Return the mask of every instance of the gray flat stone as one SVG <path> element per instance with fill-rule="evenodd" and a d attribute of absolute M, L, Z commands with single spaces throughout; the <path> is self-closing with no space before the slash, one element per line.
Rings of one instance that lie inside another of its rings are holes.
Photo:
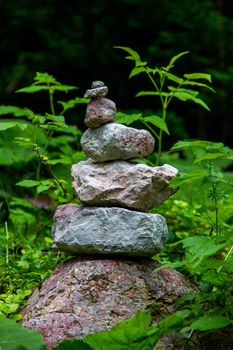
<path fill-rule="evenodd" d="M 88 128 L 94 129 L 97 128 L 103 124 L 105 124 L 110 122 L 114 122 L 114 121 L 116 117 L 116 107 L 115 103 L 111 100 L 106 98 L 97 98 L 89 103 L 87 106 L 85 120 L 84 118 L 84 122 Z"/>
<path fill-rule="evenodd" d="M 129 159 L 137 157 L 142 157 L 150 155 L 154 149 L 154 138 L 148 131 L 144 130 L 140 130 L 115 123 L 108 123 L 98 128 L 93 130 L 89 129 L 85 132 L 81 140 L 81 145 L 84 152 L 90 157 L 94 160 L 98 162 L 102 162 L 112 160 L 122 160 Z"/>
<path fill-rule="evenodd" d="M 88 89 L 84 95 L 85 98 L 92 98 L 103 97 L 107 95 L 108 91 L 108 87 L 106 86 L 99 86 L 101 87 L 91 88 L 93 89 Z"/>
<path fill-rule="evenodd" d="M 147 211 L 154 207 L 159 205 L 163 202 L 170 196 L 176 192 L 176 189 L 170 187 L 170 183 L 177 173 L 177 169 L 169 165 L 164 165 L 160 167 L 150 167 L 144 164 L 134 164 L 124 161 L 118 161 L 102 163 L 96 163 L 89 159 L 73 165 L 71 170 L 73 181 L 73 187 L 78 197 L 83 204 L 95 206 L 115 206 L 129 208 L 142 211 Z"/>
<path fill-rule="evenodd" d="M 76 205 L 60 205 L 55 214 L 55 222 L 53 230 L 54 248 L 61 250 L 74 252 L 78 254 L 109 254 L 131 256 L 151 256 L 162 249 L 168 235 L 168 231 L 165 218 L 158 214 L 150 214 L 133 211 L 121 208 L 88 207 L 84 207 Z"/>

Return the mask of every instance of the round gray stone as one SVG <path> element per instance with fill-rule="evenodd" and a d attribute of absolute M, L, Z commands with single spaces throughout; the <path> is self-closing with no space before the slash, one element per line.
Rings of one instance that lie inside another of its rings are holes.
<path fill-rule="evenodd" d="M 150 155 L 154 150 L 154 145 L 155 141 L 152 135 L 147 130 L 140 130 L 115 123 L 109 123 L 93 130 L 88 128 L 81 139 L 81 145 L 84 152 L 96 162 L 103 162 L 111 160 L 123 160 L 138 157 L 144 157 Z"/>
<path fill-rule="evenodd" d="M 97 80 L 99 81 L 93 81 L 91 87 L 93 89 L 105 86 L 104 82 Z"/>

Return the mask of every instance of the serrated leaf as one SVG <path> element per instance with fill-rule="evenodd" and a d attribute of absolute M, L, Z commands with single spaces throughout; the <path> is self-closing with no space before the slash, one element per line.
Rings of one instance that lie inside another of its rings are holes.
<path fill-rule="evenodd" d="M 136 96 L 136 97 L 145 96 L 156 96 L 160 95 L 165 97 L 167 96 L 171 96 L 171 93 L 162 92 L 150 91 L 141 91 L 137 93 Z"/>
<path fill-rule="evenodd" d="M 40 350 L 45 349 L 42 335 L 37 331 L 32 330 L 21 326 L 14 321 L 6 318 L 0 317 L 0 349 L 11 350 L 17 348 L 24 347 L 28 350 Z"/>
<path fill-rule="evenodd" d="M 16 90 L 15 92 L 18 93 L 24 92 L 25 93 L 33 93 L 45 90 L 49 90 L 49 87 L 45 85 L 33 85 L 26 87 Z"/>
<path fill-rule="evenodd" d="M 222 152 L 223 153 L 206 153 L 202 156 L 195 159 L 194 164 L 199 163 L 204 160 L 211 160 L 215 159 L 224 158 L 226 157 L 226 154 Z M 229 155 L 230 157 L 233 156 L 233 152 L 232 151 Z"/>
<path fill-rule="evenodd" d="M 172 179 L 171 183 L 172 187 L 178 187 L 184 184 L 191 183 L 194 181 L 202 179 L 208 176 L 208 174 L 203 170 L 193 170 L 195 171 L 191 171 L 187 174 L 180 174 L 176 177 L 173 179 Z"/>
<path fill-rule="evenodd" d="M 129 78 L 133 78 L 132 77 L 137 75 L 141 73 L 147 72 L 147 69 L 145 67 L 141 66 L 137 67 L 134 67 L 131 72 Z"/>
<path fill-rule="evenodd" d="M 68 101 L 58 101 L 58 103 L 62 105 L 63 109 L 63 112 L 67 111 L 69 109 L 73 108 L 78 104 L 86 104 L 90 102 L 90 99 L 77 97 L 76 98 Z"/>
<path fill-rule="evenodd" d="M 15 184 L 18 186 L 25 187 L 34 187 L 39 185 L 40 183 L 39 181 L 31 180 L 23 180 Z"/>
<path fill-rule="evenodd" d="M 180 85 L 182 84 L 184 80 L 183 79 L 176 76 L 163 70 L 161 70 L 160 73 L 168 79 L 175 82 Z"/>
<path fill-rule="evenodd" d="M 36 76 L 33 78 L 35 81 L 34 85 L 35 84 L 42 84 L 40 83 L 47 84 L 59 84 L 59 82 L 51 75 L 46 72 L 45 73 L 37 72 L 36 71 Z"/>
<path fill-rule="evenodd" d="M 116 115 L 116 123 L 124 124 L 125 125 L 129 125 L 138 120 L 142 119 L 142 115 L 141 113 L 135 114 L 137 113 L 131 114 L 126 114 L 121 112 L 117 112 Z"/>
<path fill-rule="evenodd" d="M 161 118 L 159 116 L 151 115 L 153 116 L 148 116 L 143 118 L 144 121 L 148 123 L 148 122 L 152 124 L 165 132 L 169 135 L 170 134 L 168 130 L 166 122 Z"/>
<path fill-rule="evenodd" d="M 168 89 L 172 91 L 177 91 L 184 92 L 190 94 L 195 97 L 197 97 L 199 93 L 199 92 L 195 90 L 182 88 L 178 88 L 173 86 L 168 86 Z"/>
<path fill-rule="evenodd" d="M 178 54 L 173 57 L 172 58 L 169 63 L 168 66 L 169 68 L 173 67 L 174 63 L 181 57 L 184 55 L 188 54 L 190 52 L 188 51 L 184 51 L 186 52 L 182 52 Z"/>
<path fill-rule="evenodd" d="M 115 326 L 109 331 L 105 331 L 97 334 L 88 335 L 84 340 L 96 350 L 130 350 L 150 350 L 152 349 L 157 337 L 156 333 L 158 328 L 154 327 L 150 327 L 150 323 L 151 319 L 149 314 L 145 312 L 138 311 L 136 315 L 130 319 L 125 321 L 121 322 Z"/>
<path fill-rule="evenodd" d="M 221 316 L 210 316 L 206 315 L 208 316 L 203 316 L 201 317 L 197 320 L 193 322 L 190 326 L 183 328 L 181 332 L 186 332 L 191 330 L 195 330 L 204 331 L 209 330 L 222 328 L 228 326 L 231 322 L 227 317 Z"/>
<path fill-rule="evenodd" d="M 17 122 L 4 120 L 0 120 L 0 131 L 1 131 L 17 126 Z"/>
<path fill-rule="evenodd" d="M 173 96 L 182 101 L 186 101 L 190 100 L 195 103 L 200 105 L 207 110 L 210 111 L 209 107 L 207 105 L 202 99 L 194 97 L 194 96 L 186 92 L 182 91 L 178 91 L 174 93 Z"/>
<path fill-rule="evenodd" d="M 79 89 L 77 87 L 68 85 L 64 85 L 60 84 L 62 85 L 54 85 L 50 86 L 50 90 L 54 90 L 55 92 L 55 90 L 60 91 L 67 92 L 71 90 L 74 90 Z"/>
<path fill-rule="evenodd" d="M 120 49 L 128 53 L 133 59 L 133 60 L 138 61 L 140 61 L 140 57 L 138 53 L 132 49 L 128 47 L 116 46 L 114 46 L 114 48 Z"/>
<path fill-rule="evenodd" d="M 12 114 L 16 117 L 20 117 L 25 116 L 29 119 L 35 118 L 33 117 L 35 116 L 34 114 L 30 109 L 26 108 L 21 108 L 13 106 L 7 106 L 3 105 L 1 106 L 0 107 L 0 115 Z"/>
<path fill-rule="evenodd" d="M 202 73 L 193 73 L 189 74 L 184 74 L 184 77 L 188 79 L 204 79 L 210 82 L 211 84 L 212 80 L 211 82 L 211 76 L 210 74 Z"/>
<path fill-rule="evenodd" d="M 196 82 L 192 81 L 184 81 L 182 84 L 182 86 L 185 85 L 198 86 L 207 88 L 213 92 L 215 92 L 215 90 L 211 87 L 210 86 L 203 83 Z"/>
<path fill-rule="evenodd" d="M 178 150 L 190 148 L 195 147 L 199 147 L 204 149 L 207 150 L 217 151 L 224 147 L 224 144 L 219 142 L 218 143 L 209 141 L 197 140 L 185 140 L 183 141 L 179 141 L 172 146 L 171 150 Z"/>

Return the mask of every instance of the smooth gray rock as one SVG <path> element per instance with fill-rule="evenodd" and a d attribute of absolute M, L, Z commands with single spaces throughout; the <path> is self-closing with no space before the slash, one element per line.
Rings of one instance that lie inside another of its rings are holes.
<path fill-rule="evenodd" d="M 84 152 L 90 157 L 94 160 L 98 162 L 102 162 L 112 160 L 124 160 L 133 158 L 138 157 L 142 157 L 150 155 L 154 149 L 154 138 L 148 131 L 144 130 L 140 130 L 115 123 L 108 123 L 98 128 L 93 130 L 89 129 L 85 132 L 81 140 L 81 145 Z"/>
<path fill-rule="evenodd" d="M 92 128 L 93 129 L 97 128 L 103 124 L 109 123 L 110 122 L 114 122 L 116 115 L 116 107 L 115 103 L 111 100 L 106 98 L 97 98 L 89 103 L 87 106 L 85 120 L 84 118 L 84 122 L 88 128 Z"/>
<path fill-rule="evenodd" d="M 134 164 L 124 161 L 118 161 L 102 163 L 96 163 L 90 160 L 80 162 L 72 166 L 71 172 L 73 180 L 73 187 L 78 197 L 84 205 L 103 206 L 116 206 L 130 208 L 142 211 L 147 211 L 152 208 L 159 205 L 163 202 L 177 190 L 170 187 L 170 183 L 177 173 L 177 169 L 169 165 L 164 165 L 160 167 L 150 167 L 144 164 Z"/>
<path fill-rule="evenodd" d="M 115 207 L 108 208 L 100 207 L 85 207 L 77 205 L 60 205 L 57 210 L 54 217 L 55 221 L 53 229 L 53 234 L 54 246 L 56 249 L 74 252 L 78 254 L 108 254 L 132 256 L 151 256 L 162 249 L 168 235 L 168 231 L 165 218 L 158 214 L 148 214 Z"/>
<path fill-rule="evenodd" d="M 129 260 L 111 259 L 100 259 L 93 257 L 83 257 L 63 262 L 53 273 L 32 295 L 29 299 L 26 307 L 22 312 L 23 316 L 22 325 L 37 330 L 43 334 L 48 350 L 50 350 L 65 339 L 76 338 L 81 338 L 89 334 L 107 330 L 119 322 L 127 319 L 135 314 L 137 310 L 149 310 L 155 323 L 166 315 L 176 311 L 176 300 L 186 294 L 195 290 L 194 286 L 182 275 L 173 269 L 165 269 L 157 272 L 153 272 L 159 265 L 150 259 Z M 158 345 L 158 349 L 163 350 L 174 349 L 179 350 L 184 349 L 182 341 L 178 347 L 180 336 L 172 334 L 162 339 Z M 185 344 L 189 350 L 205 350 L 193 343 L 193 338 L 189 344 L 186 336 Z"/>
<path fill-rule="evenodd" d="M 88 89 L 84 95 L 85 98 L 92 98 L 103 97 L 107 95 L 108 91 L 108 87 L 106 86 L 99 86 L 101 87 L 91 88 L 93 89 Z"/>
<path fill-rule="evenodd" d="M 100 87 L 106 86 L 105 85 L 105 83 L 101 81 L 97 80 L 99 81 L 93 81 L 91 87 L 93 89 Z"/>

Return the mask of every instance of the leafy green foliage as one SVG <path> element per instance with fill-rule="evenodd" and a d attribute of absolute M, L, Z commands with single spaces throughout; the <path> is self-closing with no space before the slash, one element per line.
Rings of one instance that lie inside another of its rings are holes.
<path fill-rule="evenodd" d="M 46 73 L 37 73 L 33 84 L 25 90 L 21 88 L 20 92 L 34 92 L 46 90 L 49 95 L 51 113 L 39 114 L 27 108 L 21 108 L 13 106 L 0 106 L 0 166 L 10 166 L 7 171 L 1 172 L 0 189 L 0 205 L 1 211 L 0 220 L 0 314 L 18 321 L 21 317 L 20 311 L 25 304 L 26 300 L 31 293 L 52 271 L 59 261 L 63 261 L 65 257 L 61 253 L 56 253 L 51 250 L 51 226 L 54 209 L 58 203 L 63 203 L 72 198 L 70 175 L 70 164 L 86 158 L 80 148 L 79 143 L 82 133 L 75 124 L 67 126 L 64 115 L 55 112 L 54 95 L 55 90 L 67 92 L 75 87 L 60 84 L 53 76 Z M 85 103 L 89 100 L 77 98 L 70 101 L 64 102 L 62 113 L 69 108 L 80 103 Z M 11 113 L 11 119 L 4 119 Z"/>
<path fill-rule="evenodd" d="M 159 128 L 159 133 L 153 133 L 158 142 L 158 149 L 157 166 L 160 162 L 162 147 L 162 140 L 163 132 L 169 133 L 166 123 L 167 109 L 171 101 L 175 98 L 184 102 L 190 101 L 201 106 L 207 110 L 210 110 L 206 103 L 199 97 L 199 91 L 184 88 L 185 85 L 208 88 L 209 90 L 214 91 L 209 85 L 199 82 L 199 80 L 206 80 L 211 84 L 211 78 L 210 74 L 200 73 L 183 74 L 183 77 L 179 77 L 171 73 L 170 70 L 174 67 L 174 63 L 179 59 L 188 53 L 188 51 L 182 52 L 172 58 L 167 66 L 159 68 L 157 67 L 153 69 L 147 65 L 147 62 L 142 61 L 138 53 L 130 48 L 128 47 L 116 46 L 115 48 L 121 49 L 128 54 L 127 59 L 134 61 L 135 65 L 130 74 L 129 78 L 135 77 L 137 75 L 142 73 L 146 74 L 153 87 L 154 91 L 141 91 L 135 96 L 157 96 L 159 97 L 162 109 L 161 117 L 156 116 L 152 118 L 145 120 L 145 123 L 149 122 Z M 169 85 L 170 81 L 177 85 Z M 153 118 L 155 122 L 152 122 Z"/>
<path fill-rule="evenodd" d="M 0 317 L 0 348 L 6 350 L 22 349 L 31 350 L 45 350 L 45 348 L 42 336 L 40 333 L 20 326 L 14 321 Z"/>

